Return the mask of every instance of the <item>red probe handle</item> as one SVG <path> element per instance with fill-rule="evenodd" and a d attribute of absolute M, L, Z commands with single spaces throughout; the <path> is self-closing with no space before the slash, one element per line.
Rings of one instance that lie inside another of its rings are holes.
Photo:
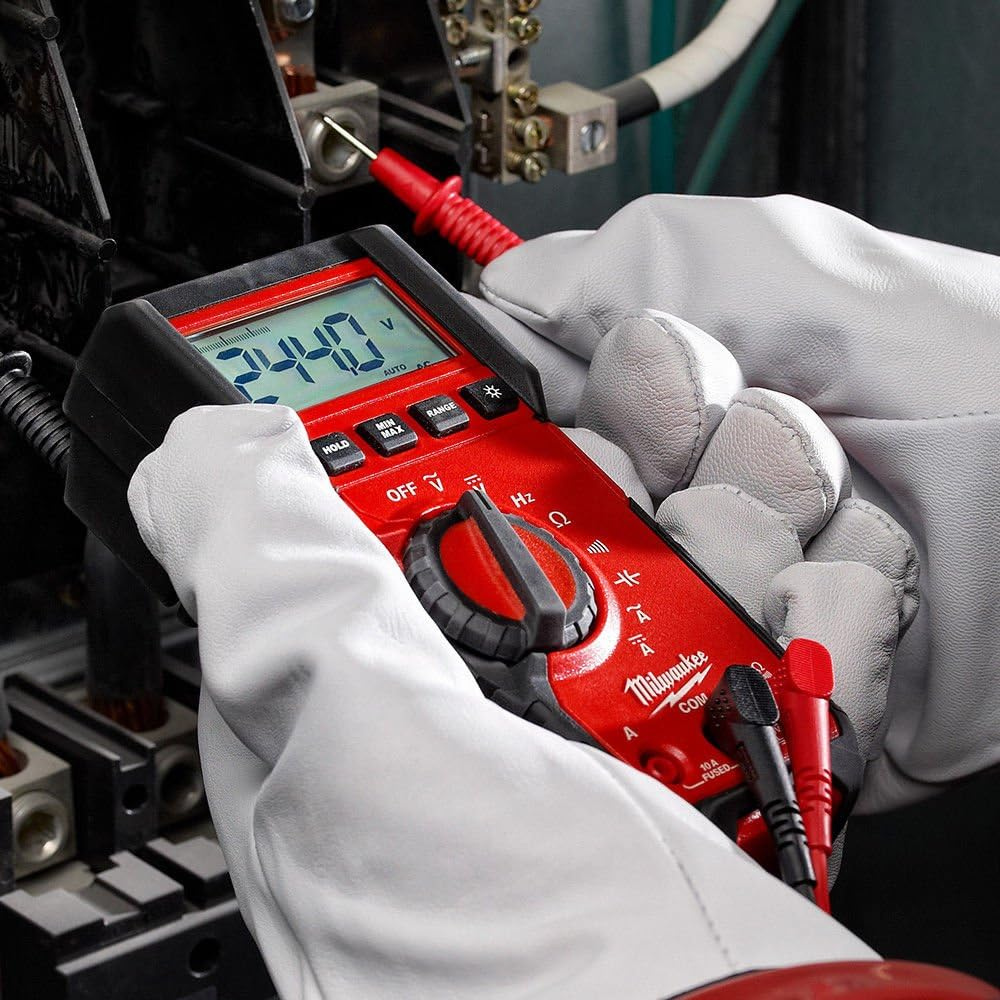
<path fill-rule="evenodd" d="M 441 182 L 392 149 L 383 149 L 369 165 L 371 176 L 417 214 L 413 229 L 419 236 L 434 230 L 461 252 L 484 266 L 523 240 L 470 199 L 461 196 L 461 178 L 455 175 Z"/>
<path fill-rule="evenodd" d="M 791 754 L 793 779 L 817 881 L 816 893 L 817 903 L 829 913 L 827 860 L 832 850 L 832 827 L 833 793 L 830 742 L 831 735 L 829 706 L 834 680 L 831 656 L 822 644 L 808 639 L 794 639 L 789 645 L 781 662 L 783 673 L 780 698 L 781 724 Z"/>
<path fill-rule="evenodd" d="M 384 186 L 413 212 L 419 212 L 423 206 L 435 193 L 439 186 L 438 180 L 401 155 L 390 149 L 383 149 L 369 165 L 370 175 Z"/>

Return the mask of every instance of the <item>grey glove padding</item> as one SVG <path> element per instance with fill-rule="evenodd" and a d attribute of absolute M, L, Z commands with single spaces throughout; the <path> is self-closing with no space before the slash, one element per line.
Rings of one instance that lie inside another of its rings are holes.
<path fill-rule="evenodd" d="M 840 440 L 852 463 L 855 490 L 894 517 L 913 537 L 922 562 L 924 607 L 897 653 L 889 702 L 886 752 L 870 772 L 861 806 L 884 809 L 921 796 L 1000 760 L 1000 598 L 1000 486 L 1000 261 L 991 256 L 883 232 L 829 207 L 786 196 L 758 200 L 653 196 L 628 205 L 597 232 L 557 234 L 514 248 L 483 273 L 482 290 L 489 302 L 561 348 L 566 356 L 589 360 L 608 331 L 646 307 L 681 316 L 730 348 L 750 384 L 790 394 L 818 412 Z M 560 419 L 573 418 L 584 390 L 577 370 L 548 356 L 539 360 L 544 382 L 558 391 Z"/>
<path fill-rule="evenodd" d="M 842 498 L 850 495 L 852 486 L 849 466 L 841 448 L 816 415 L 796 399 L 760 389 L 748 389 L 738 394 L 717 431 L 708 443 L 692 481 L 693 486 L 724 483 L 752 490 L 753 494 L 789 519 L 803 543 L 825 526 Z M 768 461 L 767 475 L 761 475 L 761 448 Z"/>
<path fill-rule="evenodd" d="M 764 623 L 764 600 L 771 582 L 779 572 L 804 559 L 798 532 L 787 518 L 748 492 L 727 483 L 685 489 L 667 498 L 657 511 L 657 519 L 686 550 L 694 554 L 717 583 L 730 594 L 738 595 L 742 605 L 757 622 Z"/>
<path fill-rule="evenodd" d="M 730 352 L 700 330 L 671 316 L 649 312 L 643 317 L 625 318 L 597 345 L 580 400 L 576 421 L 627 449 L 650 492 L 660 499 L 689 482 L 706 446 L 743 383 L 741 370 Z"/>

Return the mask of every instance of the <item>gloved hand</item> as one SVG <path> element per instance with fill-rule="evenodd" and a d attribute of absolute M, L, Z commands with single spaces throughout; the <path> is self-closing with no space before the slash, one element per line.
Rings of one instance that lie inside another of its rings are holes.
<path fill-rule="evenodd" d="M 129 495 L 141 532 L 201 625 L 204 689 L 200 725 L 209 797 L 240 901 L 284 996 L 493 995 L 665 996 L 754 967 L 871 955 L 864 946 L 747 861 L 692 809 L 644 776 L 594 750 L 557 739 L 485 703 L 459 659 L 427 619 L 387 553 L 331 491 L 294 416 L 279 407 L 234 407 L 193 412 L 177 420 L 165 443 L 137 472 Z M 840 698 L 870 752 L 878 746 L 879 697 L 898 634 L 914 613 L 914 559 L 904 532 L 868 505 L 847 500 L 850 479 L 837 445 L 808 409 L 778 394 L 743 389 L 739 368 L 711 337 L 665 315 L 631 319 L 603 341 L 592 367 L 498 316 L 542 368 L 552 416 L 575 419 L 621 441 L 637 461 L 590 430 L 574 430 L 573 437 L 642 503 L 691 481 L 659 508 L 660 519 L 777 634 L 810 634 L 832 646 L 842 678 Z"/>
<path fill-rule="evenodd" d="M 511 250 L 488 267 L 481 278 L 489 316 L 540 368 L 552 419 L 594 427 L 629 453 L 656 496 L 664 496 L 692 475 L 681 454 L 676 467 L 663 469 L 657 446 L 665 432 L 660 411 L 648 408 L 661 387 L 643 364 L 612 371 L 617 342 L 637 336 L 634 317 L 647 307 L 666 311 L 695 324 L 732 350 L 751 384 L 790 394 L 813 408 L 840 439 L 852 463 L 855 492 L 891 514 L 915 539 L 922 567 L 922 610 L 899 648 L 892 677 L 882 756 L 869 768 L 859 810 L 895 807 L 1000 761 L 1000 565 L 994 554 L 1000 547 L 1000 261 L 996 257 L 883 232 L 830 207 L 787 196 L 757 200 L 652 196 L 625 207 L 598 231 L 553 234 Z M 897 526 L 868 505 L 833 492 L 825 500 L 840 506 L 826 530 L 806 551 L 808 560 L 857 559 L 862 550 L 895 582 L 904 625 L 914 612 L 914 567 Z M 871 732 L 870 753 L 879 753 L 883 688 L 834 649 L 839 698 L 861 729 Z M 747 600 L 752 568 L 738 559 L 738 545 L 727 545 L 719 559 L 699 548 L 702 560 L 714 574 L 738 573 L 729 585 Z M 710 474 L 710 482 L 731 482 L 782 510 L 747 484 L 757 455 L 751 448 L 745 465 Z M 683 492 L 668 500 L 668 521 L 711 514 Z M 783 631 L 810 630 L 793 601 Z M 690 409 L 692 424 L 702 419 L 696 393 L 676 402 Z M 808 563 L 788 571 L 798 578 L 817 569 Z M 717 452 L 731 450 L 723 438 L 708 445 Z M 692 425 L 687 432 L 693 441 L 706 430 Z M 651 334 L 644 351 L 660 352 Z"/>
<path fill-rule="evenodd" d="M 162 446 L 139 466 L 128 494 L 142 536 L 198 622 L 204 685 L 199 723 L 206 789 L 240 903 L 283 997 L 496 996 L 662 998 L 754 968 L 873 956 L 862 943 L 746 858 L 694 809 L 645 775 L 591 748 L 552 735 L 486 702 L 464 665 L 424 612 L 390 555 L 331 489 L 296 416 L 284 407 L 239 406 L 193 410 L 175 420 Z M 604 341 L 606 360 L 594 359 L 581 413 L 608 434 L 614 425 L 647 442 L 638 471 L 622 450 L 589 429 L 570 434 L 644 506 L 686 479 L 694 485 L 663 503 L 657 516 L 779 635 L 805 632 L 830 643 L 845 670 L 859 672 L 858 691 L 884 685 L 898 632 L 912 612 L 912 554 L 903 533 L 865 505 L 846 506 L 850 474 L 837 442 L 806 407 L 780 394 L 746 389 L 734 358 L 709 337 L 679 320 L 655 313 L 624 323 Z M 859 733 L 866 747 L 875 739 L 874 729 Z"/>

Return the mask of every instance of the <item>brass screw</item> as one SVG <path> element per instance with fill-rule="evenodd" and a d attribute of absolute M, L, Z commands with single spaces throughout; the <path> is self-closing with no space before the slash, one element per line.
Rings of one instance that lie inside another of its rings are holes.
<path fill-rule="evenodd" d="M 538 6 L 540 0 L 516 0 L 515 7 L 518 12 L 523 14 L 527 14 Z"/>
<path fill-rule="evenodd" d="M 533 15 L 515 15 L 507 21 L 507 30 L 509 35 L 521 43 L 526 45 L 534 43 L 541 34 L 542 25 L 539 19 Z"/>
<path fill-rule="evenodd" d="M 532 116 L 515 121 L 511 127 L 515 136 L 528 150 L 539 150 L 545 145 L 549 138 L 549 128 L 547 123 L 540 118 Z"/>
<path fill-rule="evenodd" d="M 458 46 L 464 43 L 468 36 L 469 28 L 469 24 L 467 18 L 461 14 L 452 14 L 444 19 L 444 26 L 445 36 L 448 43 L 453 46 Z"/>
<path fill-rule="evenodd" d="M 548 157 L 543 153 L 539 152 L 522 153 L 511 151 L 506 154 L 505 160 L 507 168 L 510 172 L 518 174 L 524 180 L 529 183 L 536 183 L 542 179 L 548 171 L 549 163 Z"/>
<path fill-rule="evenodd" d="M 510 84 L 507 88 L 508 97 L 522 115 L 532 115 L 537 108 L 539 93 L 537 84 L 533 81 L 528 80 Z"/>

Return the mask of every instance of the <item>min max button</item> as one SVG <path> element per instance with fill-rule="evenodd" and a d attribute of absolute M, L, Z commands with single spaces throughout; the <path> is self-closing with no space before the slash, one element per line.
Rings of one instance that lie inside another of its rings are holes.
<path fill-rule="evenodd" d="M 390 412 L 360 423 L 357 427 L 358 433 L 382 455 L 390 456 L 415 447 L 418 441 L 415 431 L 398 416 Z"/>
<path fill-rule="evenodd" d="M 443 437 L 465 429 L 470 424 L 468 415 L 457 402 L 447 395 L 438 395 L 421 401 L 408 409 L 410 413 L 428 432 L 437 437 Z"/>
<path fill-rule="evenodd" d="M 491 419 L 514 411 L 518 407 L 519 398 L 505 382 L 494 376 L 461 388 L 462 394 L 484 418 Z"/>

